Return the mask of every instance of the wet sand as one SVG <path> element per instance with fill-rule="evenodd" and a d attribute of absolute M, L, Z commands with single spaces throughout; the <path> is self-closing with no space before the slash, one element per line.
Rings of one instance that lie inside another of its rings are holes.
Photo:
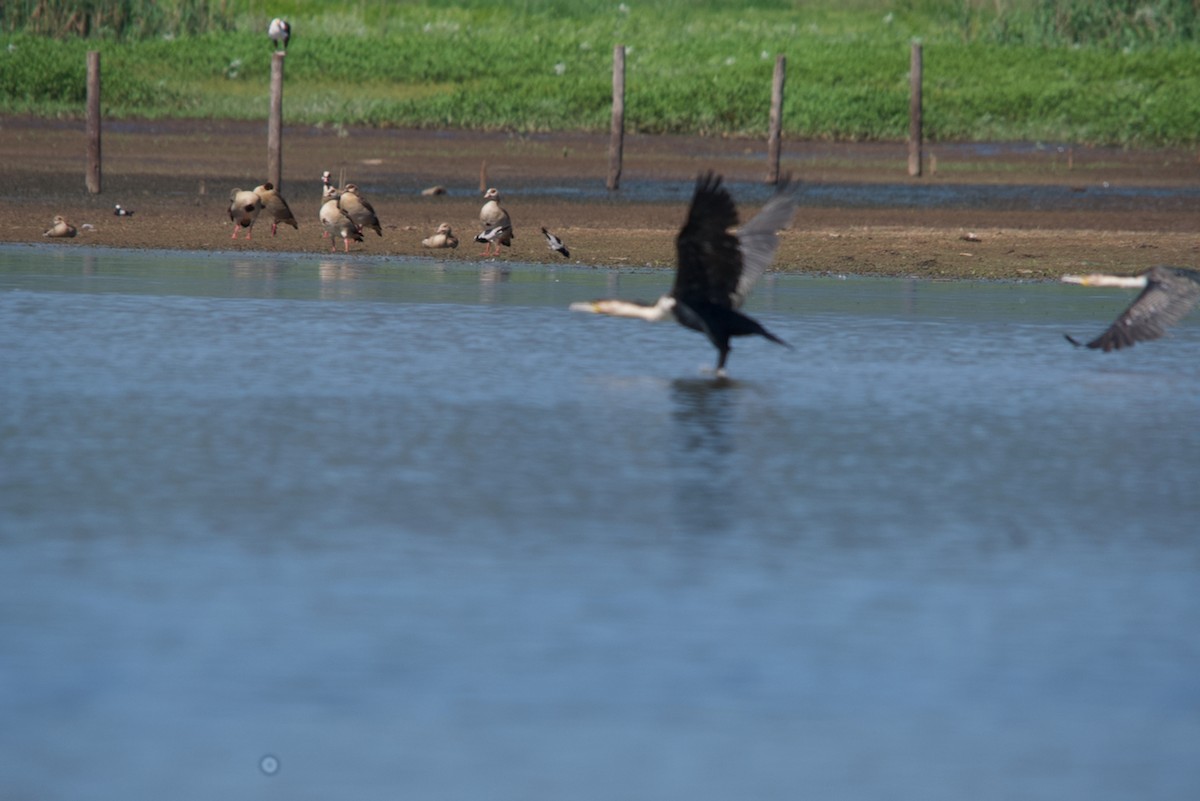
<path fill-rule="evenodd" d="M 671 266 L 674 236 L 686 213 L 687 187 L 699 172 L 712 168 L 733 183 L 761 184 L 767 171 L 766 144 L 757 140 L 627 135 L 620 191 L 604 190 L 609 161 L 607 136 L 584 134 L 519 135 L 492 133 L 290 127 L 284 129 L 283 192 L 300 223 L 298 231 L 284 226 L 275 237 L 261 217 L 250 241 L 230 239 L 233 229 L 226 212 L 231 188 L 250 188 L 266 180 L 266 123 L 211 121 L 153 123 L 112 121 L 104 126 L 102 192 L 94 196 L 85 191 L 86 141 L 82 122 L 7 118 L 0 121 L 0 163 L 5 164 L 0 196 L 0 242 L 223 251 L 242 250 L 328 254 L 331 248 L 317 220 L 322 170 L 362 186 L 383 224 L 383 234 L 352 245 L 348 259 L 360 254 L 480 261 L 482 246 L 474 244 L 483 183 L 500 187 L 517 236 L 500 259 L 533 262 L 563 261 L 547 249 L 539 230 L 543 225 L 562 237 L 573 252 L 570 262 L 599 267 Z M 799 272 L 906 276 L 1041 279 L 1079 271 L 1133 272 L 1160 263 L 1200 267 L 1200 159 L 1195 151 L 937 144 L 927 145 L 925 175 L 909 178 L 905 143 L 784 142 L 783 167 L 809 186 L 820 188 L 821 201 L 804 201 L 792 227 L 784 233 L 775 269 Z M 979 202 L 931 205 L 896 202 L 892 191 L 870 200 L 874 187 L 971 189 Z M 462 242 L 456 250 L 428 250 L 420 244 L 442 222 L 450 223 Z M 52 241 L 42 236 L 57 213 L 85 229 L 74 239 Z M 1005 202 L 989 203 L 988 186 L 1004 191 Z M 117 203 L 136 212 L 126 219 L 111 213 Z M 425 197 L 421 190 L 442 186 L 447 194 Z M 746 215 L 757 207 L 734 196 Z M 1042 191 L 1059 198 L 1046 203 Z"/>

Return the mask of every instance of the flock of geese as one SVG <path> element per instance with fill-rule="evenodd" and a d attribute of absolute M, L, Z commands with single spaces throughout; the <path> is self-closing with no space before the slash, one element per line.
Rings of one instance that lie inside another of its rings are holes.
<path fill-rule="evenodd" d="M 740 309 L 757 281 L 770 265 L 778 248 L 778 232 L 790 225 L 798 204 L 796 185 L 786 178 L 758 213 L 739 228 L 736 207 L 720 176 L 707 171 L 697 178 L 685 223 L 676 236 L 676 270 L 672 288 L 651 304 L 613 298 L 571 303 L 570 311 L 640 319 L 649 322 L 672 321 L 705 335 L 717 351 L 716 373 L 723 376 L 733 337 L 758 336 L 787 347 L 786 343 Z M 1156 266 L 1136 276 L 1064 275 L 1061 281 L 1085 286 L 1136 288 L 1143 290 L 1107 329 L 1085 344 L 1066 334 L 1071 344 L 1109 352 L 1160 338 L 1191 311 L 1200 299 L 1200 271 L 1178 267 Z M 318 217 L 334 252 L 339 237 L 348 253 L 350 241 L 361 242 L 367 230 L 382 237 L 382 227 L 374 208 L 354 183 L 335 188 L 327 171 L 322 174 L 322 202 Z M 270 220 L 272 237 L 280 224 L 300 228 L 284 196 L 269 182 L 249 190 L 235 189 L 230 193 L 229 218 L 234 225 L 233 240 L 243 232 L 247 241 L 260 215 Z M 474 240 L 485 245 L 483 255 L 495 255 L 513 243 L 512 217 L 501 205 L 498 189 L 488 188 L 479 214 L 480 230 Z M 449 224 L 443 223 L 421 243 L 428 248 L 456 248 L 459 243 Z M 76 236 L 76 228 L 60 214 L 43 236 L 56 238 Z M 541 231 L 550 249 L 568 258 L 570 253 L 563 241 L 543 227 Z M 135 212 L 117 205 L 113 214 L 127 218 Z"/>
<path fill-rule="evenodd" d="M 790 224 L 799 203 L 795 185 L 786 178 L 756 216 L 739 227 L 735 203 L 720 178 L 710 171 L 698 177 L 685 223 L 676 238 L 676 272 L 672 288 L 652 304 L 612 298 L 573 303 L 569 308 L 573 311 L 639 319 L 649 322 L 672 321 L 705 335 L 717 351 L 716 375 L 723 375 L 734 337 L 758 336 L 787 347 L 787 343 L 740 310 L 753 287 L 772 262 L 778 247 L 778 232 Z M 1200 300 L 1200 271 L 1158 265 L 1137 276 L 1067 275 L 1061 281 L 1087 286 L 1139 288 L 1143 291 L 1102 334 L 1086 343 L 1086 347 L 1110 352 L 1162 337 L 1168 327 L 1181 321 Z M 347 253 L 350 240 L 361 241 L 367 229 L 383 235 L 376 211 L 352 182 L 336 189 L 327 170 L 322 177 L 324 195 L 319 218 L 334 251 L 339 236 Z M 269 182 L 252 191 L 234 190 L 228 215 L 235 225 L 234 238 L 244 229 L 247 239 L 258 213 L 265 212 L 271 220 L 272 236 L 280 223 L 299 227 L 286 202 Z M 474 240 L 485 245 L 482 256 L 497 255 L 514 240 L 512 218 L 502 206 L 497 188 L 488 188 L 479 215 L 481 230 Z M 448 223 L 443 223 L 421 243 L 429 248 L 455 248 L 459 243 Z M 560 239 L 543 227 L 541 231 L 550 249 L 568 258 L 570 252 Z M 1069 335 L 1065 336 L 1073 345 L 1085 345 Z"/>
<path fill-rule="evenodd" d="M 329 170 L 322 173 L 322 199 L 319 215 L 324 237 L 332 240 L 331 250 L 335 251 L 337 238 L 342 239 L 344 252 L 349 253 L 349 242 L 364 242 L 364 231 L 371 230 L 382 237 L 382 228 L 377 213 L 356 184 L 348 183 L 341 189 L 333 185 Z M 272 237 L 276 235 L 278 226 L 282 224 L 298 228 L 298 223 L 287 202 L 272 183 L 268 182 L 248 191 L 236 187 L 230 192 L 228 215 L 235 227 L 231 238 L 235 240 L 245 231 L 244 239 L 251 240 L 253 227 L 262 213 L 270 220 Z M 502 247 L 510 247 L 514 236 L 511 216 L 499 203 L 500 193 L 495 187 L 486 190 L 479 216 L 481 230 L 474 240 L 485 245 L 483 256 L 500 255 Z M 457 248 L 459 241 L 449 224 L 442 222 L 432 234 L 421 241 L 426 248 Z M 542 227 L 541 231 L 549 249 L 565 258 L 570 258 L 570 251 L 559 237 Z M 73 228 L 67 233 L 52 228 L 45 236 L 74 236 Z M 55 217 L 55 226 L 69 225 L 62 217 Z M 117 214 L 132 214 L 117 206 Z"/>
<path fill-rule="evenodd" d="M 734 336 L 758 336 L 787 347 L 785 342 L 740 310 L 753 286 L 771 263 L 778 246 L 777 232 L 789 225 L 799 203 L 792 182 L 784 180 L 758 214 L 740 227 L 734 202 L 719 177 L 708 171 L 698 177 L 685 224 L 676 237 L 676 272 L 672 288 L 652 304 L 611 298 L 570 304 L 570 310 L 657 322 L 671 320 L 705 335 L 717 351 L 716 374 L 723 375 Z M 1110 352 L 1162 337 L 1168 327 L 1181 321 L 1200 300 L 1200 271 L 1158 266 L 1137 276 L 1067 275 L 1061 281 L 1087 286 L 1139 287 L 1143 291 L 1102 334 L 1087 342 L 1085 347 Z M 348 253 L 349 240 L 361 241 L 365 227 L 381 233 L 376 213 L 352 183 L 340 191 L 331 187 L 328 171 L 324 175 L 325 194 L 320 216 L 327 237 L 341 237 Z M 479 215 L 481 230 L 474 240 L 484 244 L 483 256 L 497 255 L 513 241 L 512 221 L 495 188 L 488 188 Z M 272 234 L 278 222 L 297 225 L 285 203 L 267 184 L 253 191 L 273 217 Z M 231 198 L 230 218 L 235 220 L 235 239 L 240 225 L 248 232 L 257 211 L 249 192 Z M 421 244 L 433 248 L 458 247 L 450 226 L 444 223 Z M 291 32 L 286 20 L 273 19 L 267 33 L 276 46 L 286 49 Z M 569 258 L 569 251 L 559 238 L 542 227 L 549 248 Z M 1067 334 L 1067 340 L 1078 347 L 1083 344 Z"/>
<path fill-rule="evenodd" d="M 794 184 L 785 179 L 759 213 L 739 228 L 736 207 L 721 178 L 708 171 L 697 179 L 685 223 L 676 238 L 676 271 L 672 288 L 652 304 L 610 298 L 570 304 L 570 310 L 657 322 L 670 320 L 705 335 L 717 351 L 716 373 L 723 376 L 733 337 L 758 336 L 787 347 L 786 343 L 740 309 L 754 285 L 773 260 L 778 244 L 778 232 L 789 225 L 799 204 Z M 1071 344 L 1109 352 L 1162 337 L 1168 327 L 1181 321 L 1200 300 L 1200 271 L 1158 265 L 1137 276 L 1067 275 L 1061 281 L 1087 286 L 1141 288 L 1141 292 L 1105 331 L 1085 344 L 1068 335 Z M 334 252 L 339 237 L 347 254 L 350 241 L 362 242 L 367 229 L 383 236 L 377 213 L 355 184 L 334 187 L 327 170 L 322 176 L 323 194 L 318 218 Z M 251 190 L 233 189 L 227 214 L 234 224 L 233 239 L 243 230 L 248 241 L 260 213 L 270 219 L 272 237 L 280 224 L 299 227 L 288 203 L 269 181 Z M 511 217 L 501 205 L 497 188 L 488 188 L 479 215 L 481 229 L 474 240 L 485 245 L 482 256 L 499 255 L 502 247 L 510 247 L 514 236 Z M 449 224 L 443 223 L 421 243 L 427 248 L 456 248 L 459 243 Z M 286 51 L 291 33 L 289 23 L 277 17 L 269 24 L 268 35 L 276 48 Z M 77 229 L 61 216 L 56 216 L 45 237 L 74 237 Z M 568 258 L 571 253 L 560 239 L 543 227 L 541 231 L 550 249 Z M 113 214 L 127 217 L 134 213 L 117 205 Z"/>

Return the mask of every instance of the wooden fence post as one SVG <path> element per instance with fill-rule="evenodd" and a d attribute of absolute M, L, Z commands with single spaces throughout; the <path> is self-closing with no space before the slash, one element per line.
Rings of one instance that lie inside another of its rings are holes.
<path fill-rule="evenodd" d="M 99 51 L 88 51 L 87 57 L 86 117 L 87 145 L 87 170 L 85 178 L 87 189 L 90 194 L 101 194 L 102 167 L 101 162 L 101 111 L 100 100 L 101 92 L 100 55 Z"/>
<path fill-rule="evenodd" d="M 781 138 L 784 92 L 786 69 L 786 56 L 778 55 L 776 60 L 773 79 L 769 124 L 768 147 L 768 171 L 766 179 L 766 184 L 775 185 L 779 182 L 781 151 Z"/>
<path fill-rule="evenodd" d="M 282 105 L 284 62 L 285 53 L 278 51 L 272 55 L 270 87 L 270 106 L 268 126 L 268 153 L 267 172 L 268 180 L 275 186 L 276 190 L 282 192 Z"/>
<path fill-rule="evenodd" d="M 606 186 L 611 191 L 618 190 L 622 169 L 624 124 L 625 80 L 625 45 L 618 44 L 614 47 L 613 66 L 613 101 L 611 135 L 609 150 L 609 171 Z"/>
<path fill-rule="evenodd" d="M 922 150 L 923 142 L 922 119 L 922 44 L 918 41 L 913 41 L 911 52 L 910 79 L 910 129 L 908 147 L 908 174 L 912 177 L 919 177 L 922 173 Z"/>

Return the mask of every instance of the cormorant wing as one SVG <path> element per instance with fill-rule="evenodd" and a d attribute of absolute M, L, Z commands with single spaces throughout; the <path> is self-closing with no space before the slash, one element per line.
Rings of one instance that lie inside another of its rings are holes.
<path fill-rule="evenodd" d="M 1154 267 L 1146 274 L 1147 286 L 1109 328 L 1095 339 L 1087 343 L 1087 347 L 1107 351 L 1130 346 L 1140 341 L 1149 341 L 1162 337 L 1168 327 L 1177 323 L 1187 315 L 1200 298 L 1200 274 L 1189 270 L 1166 267 Z"/>
<path fill-rule="evenodd" d="M 698 177 L 686 222 L 677 237 L 677 270 L 672 294 L 679 302 L 701 301 L 731 309 L 743 270 L 742 254 L 737 237 L 730 231 L 738 223 L 735 205 L 727 190 L 721 186 L 721 178 L 710 171 Z"/>
<path fill-rule="evenodd" d="M 796 188 L 789 178 L 785 178 L 778 186 L 775 193 L 754 217 L 736 231 L 742 258 L 742 272 L 732 299 L 733 308 L 740 308 L 753 286 L 771 263 L 778 246 L 778 232 L 790 224 L 798 203 Z"/>

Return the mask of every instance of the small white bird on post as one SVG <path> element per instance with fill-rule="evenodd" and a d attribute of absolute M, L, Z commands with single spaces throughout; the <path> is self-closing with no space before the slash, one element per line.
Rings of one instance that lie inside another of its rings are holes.
<path fill-rule="evenodd" d="M 275 18 L 269 23 L 268 34 L 269 38 L 274 42 L 277 50 L 281 49 L 286 51 L 290 36 L 290 27 L 289 23 L 281 18 Z"/>

